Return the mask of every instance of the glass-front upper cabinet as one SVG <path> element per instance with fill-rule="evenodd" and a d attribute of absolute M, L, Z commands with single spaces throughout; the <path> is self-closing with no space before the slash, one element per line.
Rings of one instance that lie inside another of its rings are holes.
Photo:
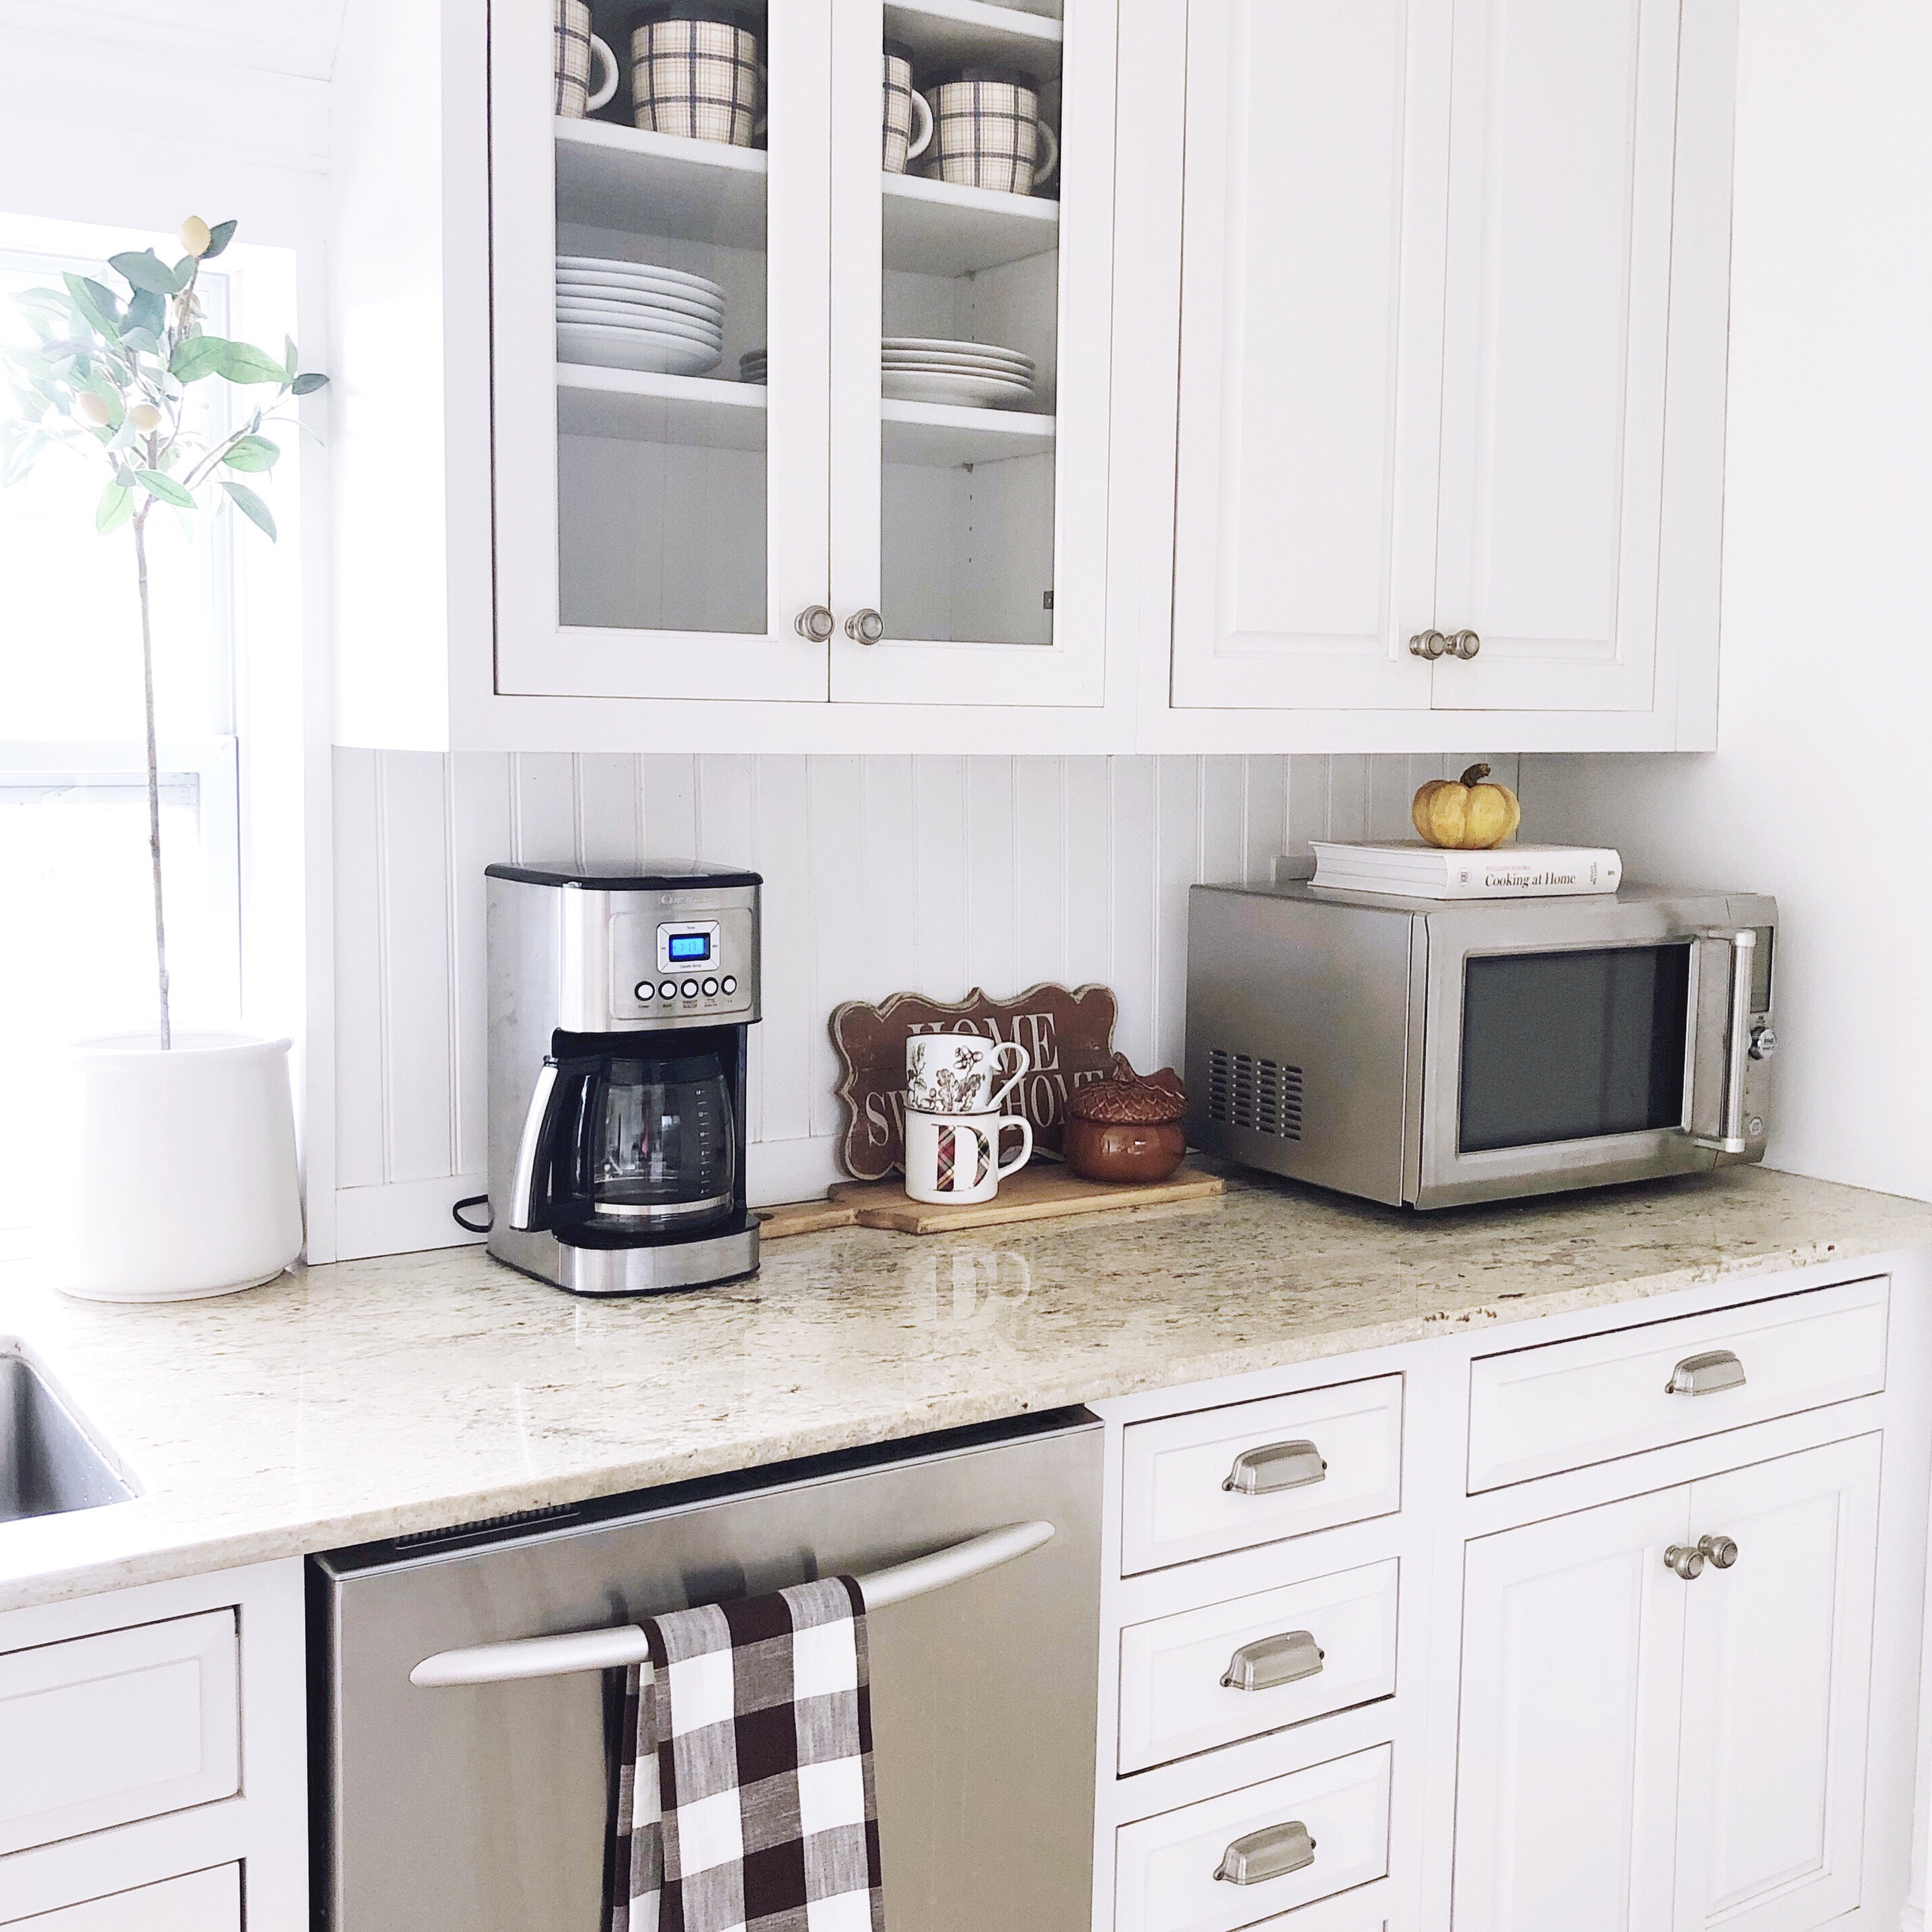
<path fill-rule="evenodd" d="M 842 616 L 832 660 L 834 698 L 882 701 L 1097 704 L 1101 694 L 1116 21 L 1113 0 L 835 0 L 839 92 L 833 128 L 833 604 Z"/>
<path fill-rule="evenodd" d="M 830 83 L 830 0 L 517 0 L 490 8 L 492 323 L 496 444 L 498 688 L 518 693 L 824 700 L 826 589 L 826 100 Z"/>
<path fill-rule="evenodd" d="M 512 694 L 767 700 L 1099 704 L 1102 688 L 1115 0 L 500 0 L 490 10 L 490 204 L 497 689 Z"/>

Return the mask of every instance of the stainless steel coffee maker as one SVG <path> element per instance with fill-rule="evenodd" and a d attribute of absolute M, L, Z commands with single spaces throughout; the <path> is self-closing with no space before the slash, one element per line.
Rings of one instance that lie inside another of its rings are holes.
<path fill-rule="evenodd" d="M 759 874 L 702 866 L 587 872 L 557 867 L 496 865 L 488 870 L 489 1252 L 512 1267 L 578 1294 L 607 1296 L 694 1286 L 748 1276 L 758 1267 L 758 1224 L 746 1208 L 746 1028 L 760 1018 Z"/>

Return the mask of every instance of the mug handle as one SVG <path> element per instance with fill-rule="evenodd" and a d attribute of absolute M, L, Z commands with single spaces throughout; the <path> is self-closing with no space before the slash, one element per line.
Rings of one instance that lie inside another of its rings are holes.
<path fill-rule="evenodd" d="M 933 137 L 934 123 L 933 111 L 923 94 L 914 91 L 910 93 L 911 107 L 916 131 L 908 149 L 908 162 L 923 155 L 930 146 Z"/>
<path fill-rule="evenodd" d="M 607 104 L 614 97 L 619 85 L 620 71 L 618 64 L 610 47 L 594 33 L 589 37 L 592 64 L 600 58 L 604 64 L 606 78 L 604 84 L 587 98 L 586 112 L 593 111 Z"/>
<path fill-rule="evenodd" d="M 988 1103 L 988 1111 L 1001 1109 L 1007 1096 L 1030 1070 L 1031 1062 L 1027 1050 L 1016 1041 L 1000 1042 L 992 1058 L 996 1068 L 1002 1056 L 1009 1052 L 1018 1054 L 1019 1064 L 1004 1084 L 992 1094 Z"/>
<path fill-rule="evenodd" d="M 995 1179 L 1001 1181 L 1028 1163 L 1034 1150 L 1034 1138 L 1031 1122 L 1023 1115 L 1004 1118 L 994 1130 L 996 1156 L 998 1140 L 1007 1126 L 1017 1126 L 1022 1135 L 1021 1150 L 1012 1161 L 1001 1164 L 996 1160 Z"/>
<path fill-rule="evenodd" d="M 1060 160 L 1059 143 L 1053 130 L 1046 121 L 1041 119 L 1036 122 L 1038 137 L 1045 143 L 1047 151 L 1047 158 L 1044 166 L 1036 169 L 1032 184 L 1035 193 L 1052 178 L 1058 170 Z"/>

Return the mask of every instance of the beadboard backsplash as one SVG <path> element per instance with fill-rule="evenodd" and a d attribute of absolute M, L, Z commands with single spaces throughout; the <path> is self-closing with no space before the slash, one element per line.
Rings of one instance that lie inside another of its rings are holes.
<path fill-rule="evenodd" d="M 1120 1000 L 1117 1044 L 1142 1069 L 1180 1062 L 1184 1015 L 1186 888 L 1196 881 L 1267 880 L 1276 856 L 1316 838 L 1406 837 L 1414 787 L 1462 769 L 1468 758 L 1334 756 L 1107 758 L 455 754 L 339 749 L 334 757 L 337 1249 L 340 1258 L 460 1243 L 449 1206 L 484 1187 L 484 866 L 502 860 L 610 863 L 690 857 L 751 866 L 764 874 L 764 1022 L 751 1034 L 749 1188 L 758 1204 L 818 1193 L 834 1176 L 835 1066 L 826 1021 L 836 1004 L 910 988 L 954 998 L 976 986 L 1003 995 L 1043 980 L 1108 984 Z M 1498 776 L 1514 783 L 1516 760 L 1498 759 Z"/>

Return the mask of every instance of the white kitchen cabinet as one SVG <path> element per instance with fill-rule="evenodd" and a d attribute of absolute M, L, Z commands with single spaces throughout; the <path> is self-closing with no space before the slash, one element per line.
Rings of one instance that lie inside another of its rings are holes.
<path fill-rule="evenodd" d="M 1153 748 L 1689 748 L 1713 742 L 1736 10 L 1733 1 L 1613 0 L 1582 9 L 1478 0 L 1198 0 L 1185 13 L 1129 0 L 1123 35 L 1124 116 L 1142 114 L 1161 73 L 1185 65 L 1186 133 L 1155 157 L 1123 155 L 1120 193 L 1179 229 L 1178 329 L 1129 314 L 1119 350 L 1121 387 L 1178 368 L 1172 416 L 1142 407 L 1135 426 L 1173 440 L 1172 495 L 1142 494 L 1142 735 Z M 1156 546 L 1166 503 L 1172 562 Z"/>
<path fill-rule="evenodd" d="M 549 0 L 442 12 L 435 29 L 398 32 L 388 8 L 349 0 L 338 85 L 346 100 L 338 183 L 342 484 L 338 740 L 566 749 L 910 750 L 928 718 L 946 718 L 944 748 L 1103 748 L 1116 0 L 791 0 L 740 10 L 760 38 L 766 115 L 752 147 L 640 130 L 631 124 L 628 8 L 596 0 L 595 29 L 618 53 L 616 99 L 583 120 L 554 116 Z M 1030 74 L 1061 156 L 1058 172 L 1028 196 L 880 170 L 882 47 L 909 49 L 919 88 L 970 63 Z M 560 344 L 555 298 L 559 255 L 698 275 L 722 290 L 722 357 L 710 367 L 704 340 L 670 370 L 566 359 L 609 346 Z M 990 403 L 881 397 L 881 334 L 996 344 L 1032 358 L 1034 393 Z M 434 505 L 400 505 L 395 470 L 407 452 L 394 370 L 408 343 L 440 338 L 444 429 Z M 442 193 L 405 212 L 384 202 L 382 183 L 434 172 Z"/>
<path fill-rule="evenodd" d="M 1880 1438 L 1870 1434 L 1477 1539 L 1468 1549 L 1463 1606 L 1454 1917 L 1456 1926 L 1522 1932 L 1560 1923 L 1574 1932 L 1695 1932 L 1719 1923 L 1759 1932 L 1799 1932 L 1850 1910 L 1859 1898 Z M 1684 1580 L 1666 1564 L 1666 1549 L 1693 1547 L 1705 1536 L 1733 1540 L 1736 1562 Z"/>

